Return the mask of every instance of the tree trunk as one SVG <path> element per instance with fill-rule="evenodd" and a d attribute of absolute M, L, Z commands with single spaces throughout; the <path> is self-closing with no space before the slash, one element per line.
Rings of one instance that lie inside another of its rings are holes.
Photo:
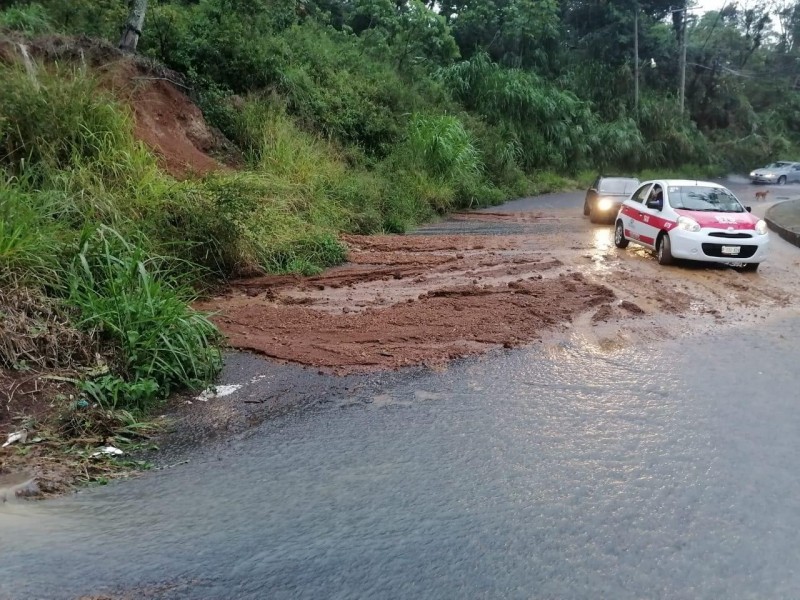
<path fill-rule="evenodd" d="M 123 31 L 119 45 L 119 48 L 126 52 L 135 53 L 139 39 L 142 34 L 147 6 L 147 0 L 134 0 L 132 9 Z"/>

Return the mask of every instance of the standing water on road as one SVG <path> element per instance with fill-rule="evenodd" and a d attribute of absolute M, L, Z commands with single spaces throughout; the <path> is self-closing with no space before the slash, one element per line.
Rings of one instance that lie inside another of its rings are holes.
<path fill-rule="evenodd" d="M 795 500 L 800 496 L 800 414 L 797 409 L 796 340 L 800 334 L 800 320 L 794 318 L 754 329 L 631 347 L 597 346 L 575 334 L 569 342 L 498 353 L 457 363 L 445 372 L 397 379 L 376 397 L 335 397 L 318 409 L 273 420 L 232 444 L 207 450 L 188 464 L 52 502 L 4 505 L 0 510 L 0 598 L 73 598 L 82 594 L 128 593 L 137 598 L 790 598 L 800 590 L 800 517 Z"/>

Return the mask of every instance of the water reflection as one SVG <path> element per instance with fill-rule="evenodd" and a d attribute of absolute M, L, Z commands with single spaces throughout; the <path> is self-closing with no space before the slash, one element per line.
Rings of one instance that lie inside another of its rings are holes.
<path fill-rule="evenodd" d="M 592 230 L 592 235 L 590 257 L 594 264 L 593 266 L 595 271 L 604 272 L 609 272 L 608 258 L 613 252 L 613 230 L 608 227 L 601 227 L 595 226 Z"/>

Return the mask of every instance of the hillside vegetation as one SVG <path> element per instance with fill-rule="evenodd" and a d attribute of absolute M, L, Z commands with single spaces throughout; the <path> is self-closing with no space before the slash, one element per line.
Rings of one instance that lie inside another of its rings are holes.
<path fill-rule="evenodd" d="M 686 111 L 681 111 L 676 98 L 679 19 L 669 20 L 670 4 L 661 1 L 592 3 L 546 0 L 489 0 L 428 4 L 413 0 L 196 0 L 150 1 L 135 60 L 114 50 L 130 7 L 122 0 L 18 2 L 0 12 L 0 217 L 0 302 L 7 317 L 0 329 L 0 365 L 8 370 L 48 368 L 71 371 L 83 394 L 105 407 L 145 410 L 177 388 L 205 386 L 221 367 L 214 326 L 186 305 L 206 283 L 264 272 L 313 273 L 346 259 L 339 233 L 403 232 L 413 225 L 455 209 L 496 204 L 508 198 L 562 187 L 599 171 L 683 170 L 699 175 L 744 168 L 794 152 L 800 131 L 798 94 L 794 91 L 800 12 L 791 4 L 775 15 L 781 34 L 770 33 L 770 18 L 762 6 L 742 10 L 733 5 L 689 22 Z M 146 105 L 157 83 L 172 86 L 167 94 L 187 94 L 200 109 L 215 141 L 202 149 L 202 164 L 190 161 L 177 168 L 149 130 L 168 117 Z M 632 34 L 634 6 L 640 6 L 640 56 L 644 63 L 638 107 L 633 98 Z M 56 338 L 72 340 L 53 352 L 46 350 Z"/>

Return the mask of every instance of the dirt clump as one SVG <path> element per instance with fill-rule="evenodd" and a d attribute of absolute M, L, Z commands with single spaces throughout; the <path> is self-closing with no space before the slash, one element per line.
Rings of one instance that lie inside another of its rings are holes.
<path fill-rule="evenodd" d="M 241 162 L 241 158 L 235 148 L 219 131 L 208 126 L 201 111 L 188 96 L 189 88 L 184 85 L 179 75 L 171 73 L 154 74 L 129 58 L 122 58 L 101 68 L 103 85 L 109 88 L 115 96 L 126 102 L 134 115 L 134 135 L 157 154 L 164 169 L 178 179 L 224 170 Z"/>
<path fill-rule="evenodd" d="M 601 284 L 591 282 L 578 272 L 563 272 L 563 263 L 547 253 L 530 250 L 530 236 L 510 235 L 384 235 L 380 236 L 346 236 L 349 263 L 312 277 L 268 276 L 235 281 L 217 297 L 197 304 L 199 309 L 215 313 L 214 320 L 234 348 L 253 351 L 280 360 L 321 367 L 342 373 L 428 364 L 435 365 L 498 347 L 513 347 L 537 339 L 544 330 L 569 321 L 578 314 L 615 299 L 613 291 Z"/>
<path fill-rule="evenodd" d="M 605 322 L 611 319 L 615 316 L 613 308 L 609 304 L 605 304 L 600 306 L 596 312 L 592 316 L 592 322 L 594 323 Z"/>
<path fill-rule="evenodd" d="M 625 300 L 620 303 L 620 307 L 626 311 L 631 314 L 638 315 L 646 314 L 644 310 L 636 304 L 627 300 Z"/>

